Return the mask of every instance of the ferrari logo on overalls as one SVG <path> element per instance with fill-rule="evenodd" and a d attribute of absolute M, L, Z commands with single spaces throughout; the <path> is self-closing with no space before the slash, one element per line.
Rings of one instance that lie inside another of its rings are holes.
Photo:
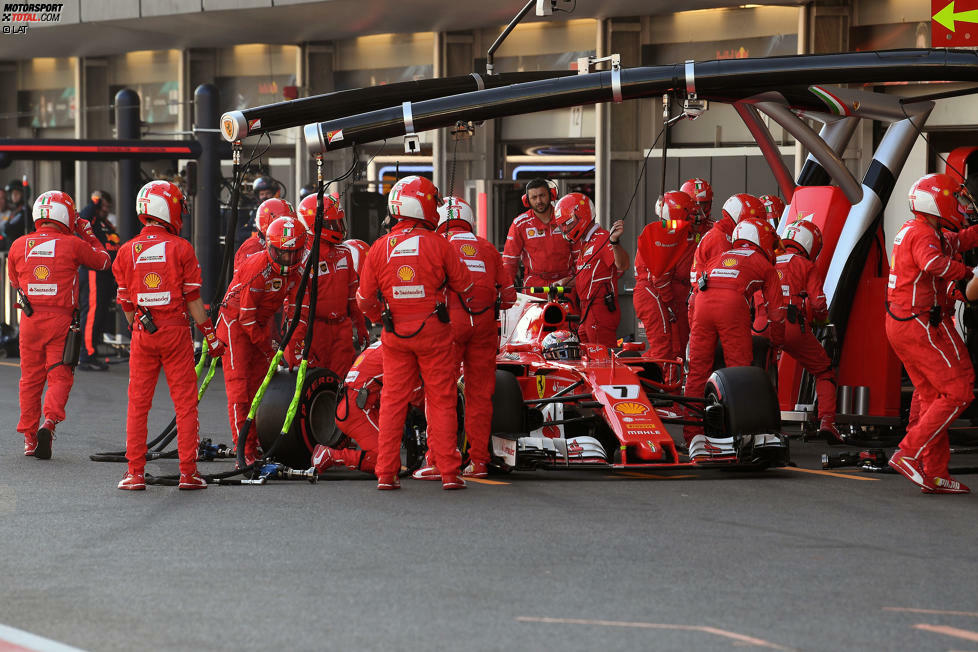
<path fill-rule="evenodd" d="M 36 241 L 32 239 L 30 239 L 29 241 L 28 239 L 27 245 L 28 249 L 32 249 L 34 246 Z"/>
<path fill-rule="evenodd" d="M 536 385 L 539 398 L 545 398 L 546 380 L 546 375 L 536 375 Z"/>
<path fill-rule="evenodd" d="M 136 254 L 138 254 L 142 251 L 143 247 L 141 243 L 136 243 L 134 246 L 134 250 Z"/>
<path fill-rule="evenodd" d="M 390 247 L 392 247 L 392 248 L 396 246 L 398 240 L 396 236 L 389 238 L 388 242 Z"/>

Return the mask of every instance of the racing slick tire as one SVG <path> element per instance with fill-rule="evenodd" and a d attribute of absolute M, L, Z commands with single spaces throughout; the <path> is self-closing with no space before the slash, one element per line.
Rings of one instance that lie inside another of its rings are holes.
<path fill-rule="evenodd" d="M 754 366 L 766 370 L 769 379 L 776 392 L 778 375 L 777 366 L 777 361 L 774 354 L 774 350 L 769 339 L 760 335 L 752 335 L 752 349 L 753 353 L 752 364 Z M 714 369 L 720 369 L 725 368 L 724 356 L 721 345 L 718 343 L 716 349 L 714 361 Z"/>
<path fill-rule="evenodd" d="M 755 366 L 719 369 L 708 378 L 705 396 L 708 401 L 708 413 L 712 405 L 721 407 L 722 419 L 705 419 L 705 429 L 707 436 L 723 438 L 732 436 L 736 443 L 739 461 L 744 465 L 756 468 L 764 468 L 770 466 L 782 466 L 788 463 L 788 451 L 786 439 L 781 433 L 780 408 L 777 395 L 765 370 Z"/>
<path fill-rule="evenodd" d="M 509 371 L 497 370 L 495 376 L 495 387 L 492 399 L 493 410 L 490 433 L 503 436 L 512 436 L 526 433 L 524 416 L 525 412 L 524 398 L 518 381 L 515 375 Z"/>
<path fill-rule="evenodd" d="M 317 444 L 335 446 L 343 435 L 335 426 L 336 401 L 341 379 L 329 369 L 308 367 L 296 414 L 289 431 L 274 451 L 274 457 L 278 462 L 295 469 L 308 469 L 311 465 L 311 453 Z M 279 437 L 295 389 L 296 375 L 294 371 L 276 372 L 270 382 L 255 417 L 255 428 L 263 450 L 268 452 Z"/>

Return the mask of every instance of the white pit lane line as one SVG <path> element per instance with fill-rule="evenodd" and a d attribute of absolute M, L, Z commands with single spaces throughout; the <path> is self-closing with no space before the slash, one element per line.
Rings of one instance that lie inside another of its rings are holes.
<path fill-rule="evenodd" d="M 32 634 L 28 632 L 0 624 L 0 652 L 84 652 L 83 650 Z"/>

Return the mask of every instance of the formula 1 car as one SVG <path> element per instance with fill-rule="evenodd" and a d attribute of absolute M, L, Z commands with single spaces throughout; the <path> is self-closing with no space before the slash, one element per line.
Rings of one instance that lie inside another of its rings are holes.
<path fill-rule="evenodd" d="M 580 359 L 553 360 L 543 356 L 542 343 L 547 334 L 566 329 L 576 319 L 561 287 L 531 288 L 531 293 L 547 295 L 546 299 L 523 298 L 522 312 L 498 355 L 491 436 L 492 465 L 501 470 L 606 468 L 625 469 L 688 467 L 766 468 L 787 465 L 789 458 L 787 439 L 782 433 L 777 395 L 765 370 L 754 366 L 718 369 L 710 376 L 704 397 L 682 397 L 682 361 L 655 359 L 643 354 L 643 343 L 625 343 L 621 350 L 590 344 L 580 344 Z M 701 425 L 707 438 L 706 447 L 683 452 L 666 429 L 666 424 Z"/>

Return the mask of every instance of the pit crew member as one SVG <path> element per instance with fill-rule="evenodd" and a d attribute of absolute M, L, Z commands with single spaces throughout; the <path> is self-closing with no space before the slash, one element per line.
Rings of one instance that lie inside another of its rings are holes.
<path fill-rule="evenodd" d="M 943 230 L 958 231 L 965 222 L 965 198 L 959 184 L 945 174 L 929 174 L 921 178 L 910 188 L 909 203 L 913 216 L 895 236 L 888 287 L 886 329 L 889 340 L 913 383 L 919 406 L 916 422 L 911 424 L 899 446 L 889 460 L 890 465 L 927 493 L 969 493 L 969 488 L 950 476 L 948 471 L 949 449 L 947 430 L 952 421 L 972 402 L 974 373 L 968 352 L 947 311 L 942 310 L 937 292 L 946 282 L 968 279 L 974 271 L 954 259 L 955 248 L 944 235 Z"/>
<path fill-rule="evenodd" d="M 734 249 L 720 253 L 703 266 L 705 281 L 699 285 L 696 308 L 692 315 L 689 351 L 689 365 L 684 394 L 693 397 L 703 397 L 708 376 L 712 372 L 717 340 L 722 346 L 726 367 L 749 366 L 753 360 L 751 302 L 757 290 L 761 289 L 766 311 L 771 320 L 767 328 L 774 346 L 781 346 L 784 339 L 784 328 L 780 285 L 773 265 L 776 234 L 766 220 L 750 217 L 739 221 L 732 234 Z M 684 426 L 684 436 L 691 460 L 717 452 L 698 426 Z"/>
<path fill-rule="evenodd" d="M 252 255 L 266 250 L 265 238 L 268 227 L 274 220 L 280 217 L 295 217 L 295 210 L 289 202 L 273 197 L 262 202 L 256 210 L 254 222 L 255 230 L 241 245 L 235 253 L 233 264 L 236 271 L 243 261 Z"/>
<path fill-rule="evenodd" d="M 266 236 L 266 252 L 262 255 L 254 255 L 246 259 L 235 273 L 222 301 L 218 326 L 218 337 L 228 345 L 223 361 L 230 425 L 235 446 L 244 445 L 246 465 L 252 464 L 258 457 L 258 442 L 253 423 L 243 443 L 239 441 L 239 433 L 245 422 L 254 396 L 261 384 L 278 344 L 275 339 L 278 335 L 273 319 L 301 278 L 300 266 L 306 235 L 305 227 L 294 217 L 284 216 L 278 218 L 269 225 Z"/>
<path fill-rule="evenodd" d="M 461 457 L 457 448 L 456 389 L 455 359 L 447 308 L 446 290 L 466 295 L 472 287 L 471 275 L 447 240 L 434 232 L 439 218 L 437 208 L 442 203 L 437 189 L 428 178 L 409 176 L 397 181 L 388 197 L 388 212 L 398 220 L 390 232 L 376 241 L 370 250 L 362 270 L 357 298 L 361 310 L 374 322 L 383 321 L 382 346 L 385 382 L 381 392 L 380 428 L 376 472 L 379 490 L 399 489 L 400 444 L 411 391 L 419 372 L 425 384 L 428 445 L 445 489 L 460 489 L 466 487 L 459 470 Z"/>
<path fill-rule="evenodd" d="M 73 382 L 73 367 L 64 364 L 66 342 L 77 307 L 76 280 L 80 264 L 95 270 L 106 270 L 110 264 L 110 259 L 101 242 L 94 236 L 87 220 L 78 219 L 71 196 L 61 191 L 48 191 L 36 199 L 32 211 L 36 231 L 16 239 L 11 245 L 7 259 L 7 272 L 10 284 L 20 298 L 20 337 L 21 375 L 19 385 L 20 419 L 16 430 L 25 436 L 24 455 L 50 460 L 55 425 L 65 419 L 65 407 Z M 42 393 L 46 383 L 48 388 L 43 407 L 44 423 L 38 428 L 42 410 Z"/>
<path fill-rule="evenodd" d="M 619 220 L 614 223 L 610 232 L 596 224 L 593 204 L 588 197 L 580 193 L 571 193 L 561 198 L 556 204 L 554 219 L 555 226 L 574 247 L 576 258 L 576 295 L 580 304 L 581 320 L 578 329 L 578 336 L 581 342 L 614 347 L 617 341 L 617 329 L 620 319 L 620 313 L 617 301 L 617 281 L 629 264 L 629 255 L 619 243 L 619 239 L 624 229 L 623 221 Z"/>
<path fill-rule="evenodd" d="M 503 260 L 509 274 L 515 280 L 519 272 L 520 262 L 523 266 L 523 288 L 566 284 L 573 272 L 573 257 L 570 244 L 561 236 L 555 225 L 553 204 L 558 199 L 556 185 L 547 179 L 537 178 L 529 182 L 522 198 L 523 204 L 528 210 L 518 216 L 511 224 L 503 252 Z"/>
<path fill-rule="evenodd" d="M 137 216 L 144 225 L 139 234 L 121 247 L 112 267 L 118 286 L 118 300 L 132 329 L 127 417 L 127 447 L 128 471 L 117 487 L 124 490 L 145 490 L 144 468 L 147 445 L 147 419 L 161 367 L 165 374 L 176 415 L 180 475 L 179 488 L 184 490 L 205 489 L 208 484 L 197 474 L 198 428 L 197 391 L 193 344 L 187 318 L 188 311 L 207 341 L 209 355 L 217 357 L 223 354 L 224 347 L 217 337 L 200 298 L 201 276 L 198 261 L 190 243 L 178 236 L 186 207 L 183 195 L 177 186 L 167 181 L 152 181 L 142 187 L 136 198 Z"/>

